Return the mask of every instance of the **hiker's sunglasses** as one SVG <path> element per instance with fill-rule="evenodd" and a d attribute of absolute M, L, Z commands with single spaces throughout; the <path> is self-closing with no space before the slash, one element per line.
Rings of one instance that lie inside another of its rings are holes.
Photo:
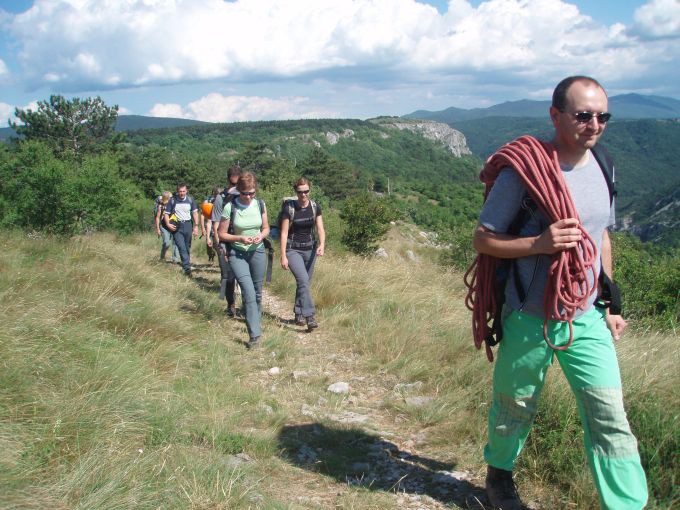
<path fill-rule="evenodd" d="M 296 193 L 301 194 L 309 194 L 310 190 L 308 189 L 304 190 L 296 190 Z"/>
<path fill-rule="evenodd" d="M 239 191 L 240 195 L 249 196 L 253 196 L 257 193 L 254 191 Z"/>
<path fill-rule="evenodd" d="M 576 120 L 579 123 L 589 123 L 595 116 L 599 124 L 604 124 L 608 122 L 611 118 L 611 113 L 607 112 L 599 112 L 599 113 L 588 111 L 582 111 L 578 112 L 570 113 Z"/>

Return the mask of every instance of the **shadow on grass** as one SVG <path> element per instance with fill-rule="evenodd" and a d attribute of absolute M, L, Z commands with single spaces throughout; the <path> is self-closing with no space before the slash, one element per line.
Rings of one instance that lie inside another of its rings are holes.
<path fill-rule="evenodd" d="M 219 294 L 220 289 L 220 285 L 219 280 L 212 279 L 206 278 L 197 274 L 195 271 L 192 279 L 197 286 L 202 290 L 211 293 Z"/>
<path fill-rule="evenodd" d="M 283 426 L 278 439 L 282 457 L 287 461 L 301 468 L 335 478 L 338 482 L 370 490 L 429 496 L 445 504 L 453 504 L 466 509 L 483 509 L 486 496 L 483 489 L 464 479 L 463 474 L 453 472 L 455 464 L 442 462 L 403 451 L 391 442 L 356 428 L 332 428 L 319 423 Z"/>

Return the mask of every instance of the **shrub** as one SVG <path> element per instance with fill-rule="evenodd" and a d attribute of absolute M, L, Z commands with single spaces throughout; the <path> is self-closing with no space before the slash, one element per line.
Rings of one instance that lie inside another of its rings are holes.
<path fill-rule="evenodd" d="M 625 316 L 657 330 L 666 330 L 676 328 L 680 320 L 680 249 L 675 249 L 664 252 L 653 245 L 643 243 L 633 236 L 626 234 L 614 234 L 613 238 L 614 276 L 621 289 Z"/>
<path fill-rule="evenodd" d="M 115 156 L 107 154 L 87 156 L 82 161 L 58 159 L 47 145 L 41 142 L 27 141 L 19 144 L 15 152 L 4 156 L 0 161 L 0 206 L 3 227 L 16 226 L 28 229 L 43 230 L 59 234 L 71 235 L 89 231 L 111 230 L 127 233 L 144 228 L 144 214 L 149 208 L 137 186 L 119 177 L 119 167 Z"/>
<path fill-rule="evenodd" d="M 368 192 L 362 192 L 345 200 L 340 217 L 344 220 L 346 224 L 342 239 L 343 243 L 354 253 L 365 255 L 375 251 L 378 241 L 382 239 L 389 229 L 389 223 L 397 218 L 397 212 L 386 199 L 377 196 Z"/>

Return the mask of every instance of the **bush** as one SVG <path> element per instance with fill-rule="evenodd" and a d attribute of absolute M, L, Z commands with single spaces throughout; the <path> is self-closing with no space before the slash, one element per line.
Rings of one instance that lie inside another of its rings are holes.
<path fill-rule="evenodd" d="M 397 212 L 388 201 L 368 192 L 363 192 L 345 200 L 340 217 L 345 221 L 346 225 L 342 238 L 343 243 L 354 253 L 365 255 L 374 251 L 377 247 L 377 242 L 383 238 L 389 229 L 389 223 L 397 218 Z"/>
<path fill-rule="evenodd" d="M 680 249 L 675 249 L 664 252 L 653 245 L 643 243 L 633 236 L 626 234 L 614 234 L 612 238 L 614 263 L 614 278 L 621 290 L 625 316 L 655 330 L 667 330 L 677 328 L 680 321 Z"/>
<path fill-rule="evenodd" d="M 443 251 L 440 257 L 440 263 L 451 266 L 462 271 L 466 271 L 474 261 L 477 254 L 472 244 L 475 223 L 466 223 L 457 227 L 439 232 L 438 235 L 439 242 L 448 246 L 447 250 Z"/>
<path fill-rule="evenodd" d="M 15 226 L 67 235 L 93 231 L 111 230 L 127 234 L 145 228 L 145 213 L 149 206 L 144 200 L 138 187 L 120 177 L 118 162 L 114 156 L 107 154 L 85 157 L 83 161 L 58 159 L 47 145 L 41 142 L 29 141 L 20 143 L 15 152 L 4 155 L 0 162 L 0 179 L 3 184 L 0 190 L 0 208 L 3 227 Z"/>

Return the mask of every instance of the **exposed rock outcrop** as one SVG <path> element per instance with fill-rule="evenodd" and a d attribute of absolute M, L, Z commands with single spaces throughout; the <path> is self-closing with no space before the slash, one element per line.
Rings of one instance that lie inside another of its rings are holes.
<path fill-rule="evenodd" d="M 336 145 L 341 138 L 350 138 L 354 136 L 354 131 L 350 129 L 346 129 L 341 133 L 339 133 L 330 131 L 325 133 L 326 141 L 331 145 Z"/>
<path fill-rule="evenodd" d="M 393 127 L 401 130 L 405 129 L 415 133 L 418 133 L 428 139 L 439 141 L 444 144 L 451 153 L 457 157 L 472 154 L 466 143 L 465 136 L 461 132 L 454 129 L 446 124 L 432 121 L 416 121 L 396 120 L 393 122 L 382 124 L 387 127 Z"/>

